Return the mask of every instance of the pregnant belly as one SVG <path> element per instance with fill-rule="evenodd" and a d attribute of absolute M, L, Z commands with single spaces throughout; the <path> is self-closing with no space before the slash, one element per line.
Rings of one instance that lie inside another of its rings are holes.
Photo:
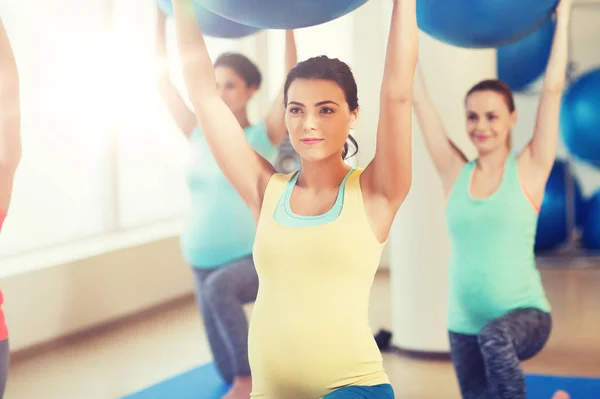
<path fill-rule="evenodd" d="M 305 308 L 283 313 L 277 309 L 271 309 L 257 302 L 254 308 L 250 325 L 249 342 L 249 353 L 253 376 L 254 397 L 262 397 L 319 398 L 338 387 L 351 384 L 358 385 L 379 374 L 384 375 L 381 363 L 381 356 L 374 340 L 366 319 L 351 313 L 339 314 L 332 313 L 328 310 Z"/>

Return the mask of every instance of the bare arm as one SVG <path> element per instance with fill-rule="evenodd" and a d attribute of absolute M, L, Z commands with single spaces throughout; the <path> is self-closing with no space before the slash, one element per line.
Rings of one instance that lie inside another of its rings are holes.
<path fill-rule="evenodd" d="M 9 206 L 12 193 L 14 175 L 21 159 L 20 114 L 19 80 L 16 64 L 10 43 L 3 24 L 0 19 L 0 211 L 7 211 Z"/>
<path fill-rule="evenodd" d="M 466 156 L 455 146 L 449 138 L 439 114 L 433 104 L 428 95 L 423 74 L 419 64 L 415 73 L 415 78 L 413 104 L 416 117 L 420 127 L 425 144 L 430 154 L 436 169 L 441 178 L 446 192 L 450 189 L 467 160 Z"/>
<path fill-rule="evenodd" d="M 196 115 L 190 110 L 177 89 L 172 82 L 169 76 L 169 65 L 167 57 L 166 45 L 165 28 L 166 17 L 162 10 L 157 6 L 156 52 L 158 64 L 158 71 L 157 82 L 159 90 L 168 109 L 174 119 L 176 124 L 186 137 L 189 138 L 193 130 L 197 125 Z"/>
<path fill-rule="evenodd" d="M 284 97 L 283 84 L 277 97 L 271 106 L 265 120 L 265 125 L 267 133 L 272 144 L 277 146 L 281 144 L 287 133 L 287 129 L 285 123 L 285 108 L 283 102 Z M 287 30 L 286 35 L 285 66 L 285 77 L 288 73 L 297 63 L 297 51 L 293 30 Z"/>
<path fill-rule="evenodd" d="M 553 44 L 544 79 L 542 93 L 538 109 L 535 131 L 532 139 L 520 156 L 520 163 L 523 167 L 525 184 L 534 192 L 539 191 L 540 186 L 544 186 L 549 175 L 555 159 L 558 140 L 561 100 L 566 78 L 566 72 L 568 61 L 568 32 L 572 0 L 562 0 L 557 8 L 556 17 L 556 27 Z"/>
<path fill-rule="evenodd" d="M 380 99 L 380 114 L 376 146 L 376 153 L 371 163 L 366 167 L 362 178 L 369 192 L 385 200 L 390 206 L 394 213 L 405 198 L 410 188 L 412 175 L 411 142 L 412 96 L 413 82 L 418 50 L 418 30 L 416 20 L 416 0 L 394 0 Z"/>
<path fill-rule="evenodd" d="M 196 21 L 191 0 L 173 0 L 178 45 L 180 56 L 183 60 L 183 73 L 187 89 L 203 134 L 218 165 L 226 177 L 256 216 L 260 210 L 265 189 L 269 179 L 275 171 L 272 165 L 253 150 L 235 116 L 219 96 L 214 69 L 201 32 Z"/>

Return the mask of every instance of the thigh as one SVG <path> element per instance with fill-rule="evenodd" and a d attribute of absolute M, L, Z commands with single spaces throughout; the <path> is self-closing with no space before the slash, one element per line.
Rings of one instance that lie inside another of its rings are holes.
<path fill-rule="evenodd" d="M 368 386 L 353 386 L 341 388 L 325 396 L 323 399 L 394 399 L 394 392 L 392 386 L 389 384 L 380 384 L 382 385 Z"/>
<path fill-rule="evenodd" d="M 462 397 L 466 399 L 476 398 L 480 398 L 484 395 L 486 388 L 486 376 L 484 360 L 479 347 L 477 336 L 457 333 L 453 332 L 449 332 L 449 336 L 451 352 L 451 358 L 458 382 Z"/>
<path fill-rule="evenodd" d="M 193 274 L 195 293 L 198 302 L 200 302 L 202 297 L 202 291 L 206 281 L 210 275 L 214 273 L 218 269 L 207 269 L 195 267 L 192 266 L 191 269 Z"/>
<path fill-rule="evenodd" d="M 552 320 L 550 314 L 534 308 L 525 308 L 512 311 L 501 317 L 492 321 L 482 329 L 481 336 L 489 339 L 498 340 L 508 340 L 513 347 L 519 360 L 526 360 L 536 355 L 545 345 L 549 338 L 552 326 Z"/>
<path fill-rule="evenodd" d="M 208 291 L 208 295 L 233 295 L 242 303 L 246 303 L 255 302 L 258 290 L 258 276 L 254 264 L 252 256 L 249 256 L 236 260 L 226 265 L 221 266 L 204 279 L 203 288 Z"/>

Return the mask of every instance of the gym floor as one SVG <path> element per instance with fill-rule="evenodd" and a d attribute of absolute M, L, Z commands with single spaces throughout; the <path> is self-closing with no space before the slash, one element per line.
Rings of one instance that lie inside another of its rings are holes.
<path fill-rule="evenodd" d="M 17 355 L 12 361 L 5 399 L 115 399 L 183 372 L 212 359 L 193 297 L 188 297 L 135 317 L 47 347 Z M 524 364 L 525 372 L 579 376 L 600 376 L 600 341 L 597 337 L 600 330 L 600 289 L 600 269 L 586 270 L 558 270 L 544 271 L 544 283 L 556 312 L 553 336 L 544 350 L 534 359 Z M 450 361 L 416 359 L 386 352 L 383 359 L 399 399 L 458 399 L 459 395 Z M 372 292 L 370 319 L 374 331 L 391 324 L 390 286 L 389 272 L 381 270 L 376 277 Z M 591 312 L 575 315 L 574 308 L 587 305 Z M 581 283 L 597 288 L 586 297 L 581 297 L 586 288 Z M 591 330 L 582 335 L 581 329 Z"/>

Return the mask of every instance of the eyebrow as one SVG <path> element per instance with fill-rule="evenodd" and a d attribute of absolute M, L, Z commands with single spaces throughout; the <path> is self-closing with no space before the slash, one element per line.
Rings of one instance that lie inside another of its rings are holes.
<path fill-rule="evenodd" d="M 339 106 L 340 105 L 335 102 L 330 100 L 324 100 L 326 101 L 322 101 L 315 104 L 315 106 L 320 106 L 328 104 L 334 104 L 337 106 Z M 299 106 L 304 107 L 305 105 L 299 102 L 293 101 L 292 101 L 287 104 L 289 105 L 295 105 Z"/>
<path fill-rule="evenodd" d="M 487 111 L 484 113 L 488 115 L 491 114 L 496 113 L 499 111 L 497 110 L 493 110 L 489 111 Z M 477 112 L 475 111 L 467 111 L 468 114 L 477 114 Z"/>

